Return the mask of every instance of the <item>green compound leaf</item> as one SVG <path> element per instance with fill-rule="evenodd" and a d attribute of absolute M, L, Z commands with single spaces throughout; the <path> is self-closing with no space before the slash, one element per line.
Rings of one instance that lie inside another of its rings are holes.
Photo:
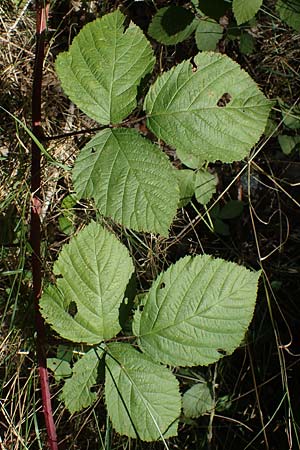
<path fill-rule="evenodd" d="M 99 359 L 103 356 L 103 351 L 100 349 L 92 349 L 86 353 L 74 364 L 72 377 L 66 380 L 62 390 L 61 397 L 65 404 L 68 410 L 72 413 L 76 412 L 91 405 L 96 400 L 97 396 L 95 392 L 91 392 L 91 388 L 96 382 Z"/>
<path fill-rule="evenodd" d="M 217 177 L 206 170 L 198 170 L 195 175 L 195 196 L 197 200 L 200 204 L 205 205 L 210 201 L 213 195 L 216 191 Z"/>
<path fill-rule="evenodd" d="M 241 69 L 238 64 L 226 56 L 210 52 L 202 52 L 195 57 L 195 64 L 199 67 L 195 72 L 190 62 L 185 61 L 159 77 L 149 90 L 145 100 L 144 106 L 148 116 L 147 125 L 158 137 L 177 150 L 178 157 L 189 167 L 200 167 L 205 160 L 230 162 L 243 159 L 258 140 L 264 131 L 271 106 L 271 102 L 267 100 L 247 73 Z"/>
<path fill-rule="evenodd" d="M 196 418 L 213 409 L 214 403 L 210 389 L 206 383 L 197 383 L 185 392 L 183 396 L 183 411 L 185 416 L 189 418 Z"/>
<path fill-rule="evenodd" d="M 166 368 L 153 362 L 150 358 L 134 349 L 130 344 L 108 344 L 108 353 L 106 357 L 106 372 L 105 393 L 106 405 L 114 427 L 118 433 L 146 441 L 152 441 L 176 435 L 181 406 L 181 400 L 178 382 L 173 374 Z"/>
<path fill-rule="evenodd" d="M 105 129 L 94 137 L 84 148 L 77 159 L 73 172 L 73 178 L 74 186 L 79 196 L 93 198 L 102 214 L 127 227 L 140 231 L 147 231 L 164 235 L 168 235 L 168 230 L 175 215 L 179 199 L 179 190 L 175 172 L 167 158 L 158 147 L 142 136 L 134 129 Z"/>
<path fill-rule="evenodd" d="M 109 339 L 115 336 L 120 330 L 118 319 L 120 306 L 126 286 L 134 270 L 132 261 L 126 248 L 115 236 L 96 223 L 92 222 L 70 240 L 69 244 L 64 246 L 54 266 L 53 272 L 59 277 L 56 284 L 47 287 L 40 301 L 41 312 L 44 318 L 52 327 L 58 333 L 64 338 L 77 342 L 84 342 L 90 344 L 96 344 L 105 339 Z"/>
<path fill-rule="evenodd" d="M 140 28 L 131 24 L 124 33 L 124 24 L 125 16 L 118 10 L 86 25 L 74 39 L 69 51 L 60 54 L 56 61 L 56 70 L 62 84 L 63 89 L 68 96 L 82 111 L 95 120 L 102 124 L 117 123 L 121 122 L 136 106 L 137 87 L 144 76 L 152 70 L 155 60 L 150 44 L 143 34 Z"/>
<path fill-rule="evenodd" d="M 260 8 L 263 2 L 263 0 L 233 0 L 232 5 L 234 15 L 238 25 L 240 25 L 245 22 L 246 22 L 252 18 L 253 18 Z"/>
<path fill-rule="evenodd" d="M 276 9 L 282 21 L 286 23 L 296 31 L 300 31 L 300 4 L 299 0 L 278 0 L 276 4 Z"/>
<path fill-rule="evenodd" d="M 188 256 L 180 260 L 165 272 L 159 275 L 146 296 L 142 311 L 137 310 L 134 317 L 133 330 L 143 351 L 156 360 L 166 364 L 184 366 L 207 365 L 216 361 L 224 355 L 232 353 L 241 342 L 252 318 L 255 305 L 257 286 L 260 273 L 254 273 L 236 264 L 219 259 L 215 259 L 207 255 L 200 255 L 193 258 Z"/>
<path fill-rule="evenodd" d="M 207 17 L 199 20 L 195 34 L 195 38 L 198 49 L 202 51 L 215 51 L 217 44 L 222 37 L 223 33 L 223 27 L 213 20 Z"/>
<path fill-rule="evenodd" d="M 167 45 L 174 45 L 188 38 L 192 34 L 196 27 L 197 22 L 192 12 L 182 7 L 171 5 L 173 6 L 161 8 L 153 18 L 153 19 L 149 26 L 148 33 L 151 37 L 160 42 Z"/>

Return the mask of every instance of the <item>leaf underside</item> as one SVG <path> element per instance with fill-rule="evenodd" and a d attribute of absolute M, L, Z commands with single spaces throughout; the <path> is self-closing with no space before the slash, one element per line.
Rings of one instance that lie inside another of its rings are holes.
<path fill-rule="evenodd" d="M 156 360 L 166 364 L 184 366 L 207 365 L 216 361 L 225 354 L 231 354 L 240 344 L 252 318 L 255 304 L 258 280 L 260 273 L 254 273 L 236 264 L 219 259 L 215 259 L 207 255 L 200 255 L 193 258 L 188 256 L 180 260 L 165 272 L 159 275 L 145 298 L 142 312 L 137 310 L 134 317 L 133 330 L 143 351 Z"/>
<path fill-rule="evenodd" d="M 68 244 L 64 246 L 54 266 L 54 273 L 58 276 L 57 283 L 48 287 L 42 296 L 40 302 L 41 312 L 46 321 L 51 325 L 53 329 L 63 337 L 75 342 L 84 342 L 90 344 L 97 344 L 103 340 L 114 337 L 121 329 L 118 321 L 119 309 L 124 293 L 127 284 L 133 271 L 133 265 L 127 249 L 117 238 L 99 225 L 93 222 L 80 231 Z"/>
<path fill-rule="evenodd" d="M 258 140 L 265 128 L 271 105 L 258 88 L 256 84 L 244 70 L 235 62 L 226 56 L 210 52 L 204 52 L 199 54 L 193 59 L 198 69 L 194 71 L 190 62 L 185 61 L 159 77 L 151 87 L 145 99 L 144 106 L 148 116 L 147 124 L 153 133 L 169 145 L 175 148 L 179 157 L 183 163 L 190 167 L 201 167 L 204 161 L 219 161 L 230 162 L 243 159 Z"/>
<path fill-rule="evenodd" d="M 153 362 L 150 358 L 140 353 L 128 344 L 113 343 L 108 345 L 108 353 L 106 357 L 106 372 L 105 393 L 106 405 L 114 427 L 118 433 L 146 441 L 152 441 L 173 436 L 177 434 L 178 419 L 180 414 L 181 402 L 178 382 L 173 374 L 166 368 Z"/>
<path fill-rule="evenodd" d="M 128 116 L 136 106 L 137 87 L 144 76 L 152 70 L 155 60 L 150 44 L 139 27 L 131 23 L 124 33 L 125 16 L 118 10 L 86 25 L 74 39 L 68 52 L 59 54 L 56 61 L 56 71 L 60 79 L 64 91 L 73 102 L 86 114 L 101 124 L 118 123 Z"/>
<path fill-rule="evenodd" d="M 262 6 L 263 0 L 233 0 L 232 5 L 234 15 L 238 25 L 240 25 L 244 23 L 253 18 L 260 8 Z"/>
<path fill-rule="evenodd" d="M 72 377 L 66 380 L 62 390 L 61 397 L 69 411 L 73 413 L 89 406 L 95 401 L 97 397 L 95 392 L 91 392 L 91 387 L 96 383 L 99 360 L 103 355 L 102 349 L 91 349 L 86 353 L 74 364 Z"/>
<path fill-rule="evenodd" d="M 179 199 L 179 189 L 175 173 L 167 158 L 158 147 L 142 136 L 136 130 L 120 128 L 116 129 L 106 129 L 101 132 L 87 144 L 78 157 L 73 172 L 73 182 L 78 195 L 85 198 L 93 198 L 101 213 L 105 216 L 111 217 L 114 221 L 132 229 L 140 231 L 147 231 L 164 235 L 168 235 L 168 231 L 176 211 Z"/>

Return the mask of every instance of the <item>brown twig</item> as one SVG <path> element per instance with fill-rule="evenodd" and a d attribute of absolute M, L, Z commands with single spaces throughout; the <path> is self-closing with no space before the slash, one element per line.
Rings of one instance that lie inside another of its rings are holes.
<path fill-rule="evenodd" d="M 45 325 L 39 309 L 39 302 L 41 295 L 42 280 L 41 261 L 41 228 L 40 223 L 41 201 L 40 197 L 41 183 L 41 151 L 37 144 L 32 139 L 31 185 L 31 218 L 30 241 L 32 248 L 32 268 L 33 290 L 35 309 L 35 314 L 37 337 L 37 351 L 40 380 L 44 415 L 48 438 L 48 442 L 50 450 L 58 450 L 56 431 L 51 404 L 45 347 Z M 49 6 L 44 0 L 36 1 L 36 39 L 35 62 L 33 77 L 32 96 L 32 132 L 40 142 L 44 140 L 44 135 L 41 124 L 41 92 L 43 68 L 45 36 Z"/>
<path fill-rule="evenodd" d="M 105 125 L 107 126 L 101 126 L 94 128 L 79 130 L 77 131 L 67 132 L 57 135 L 49 136 L 45 136 L 45 141 L 50 141 L 54 140 L 63 139 L 67 137 L 71 137 L 83 134 L 88 134 L 93 133 L 97 131 L 100 131 L 104 129 L 109 128 L 109 126 Z"/>

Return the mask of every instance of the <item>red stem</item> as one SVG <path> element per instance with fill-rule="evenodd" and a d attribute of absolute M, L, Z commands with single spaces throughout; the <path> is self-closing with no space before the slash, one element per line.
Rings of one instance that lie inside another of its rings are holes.
<path fill-rule="evenodd" d="M 46 341 L 44 321 L 40 313 L 39 306 L 39 301 L 41 296 L 42 278 L 42 273 L 41 254 L 40 250 L 41 244 L 41 227 L 40 222 L 41 202 L 40 198 L 41 188 L 41 151 L 32 139 L 31 186 L 32 203 L 31 206 L 31 218 L 30 241 L 33 250 L 32 257 L 32 267 L 33 289 L 37 338 L 37 354 L 44 415 L 48 438 L 48 445 L 51 450 L 58 450 L 56 430 L 52 412 L 48 373 L 47 369 L 45 345 Z M 44 54 L 45 35 L 49 5 L 44 0 L 36 1 L 37 16 L 36 21 L 36 40 L 35 63 L 33 76 L 32 97 L 32 131 L 35 136 L 40 142 L 44 141 L 44 134 L 41 125 L 41 97 Z"/>

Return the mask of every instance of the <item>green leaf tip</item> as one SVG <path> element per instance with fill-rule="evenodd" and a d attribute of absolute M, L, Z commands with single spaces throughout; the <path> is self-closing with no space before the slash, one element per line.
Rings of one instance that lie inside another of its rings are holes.
<path fill-rule="evenodd" d="M 54 265 L 53 271 L 58 276 L 56 285 L 51 285 L 45 289 L 40 301 L 41 312 L 44 318 L 52 327 L 58 333 L 64 338 L 76 342 L 81 342 L 89 344 L 97 344 L 104 339 L 109 339 L 115 336 L 121 329 L 118 319 L 119 315 L 119 309 L 126 287 L 134 269 L 132 261 L 126 248 L 114 235 L 96 223 L 92 222 L 71 239 L 69 244 L 65 245 L 59 255 L 58 259 Z"/>
<path fill-rule="evenodd" d="M 64 91 L 73 102 L 87 115 L 101 124 L 118 123 L 128 116 L 136 106 L 137 88 L 144 76 L 152 71 L 155 61 L 152 49 L 150 44 L 139 27 L 132 24 L 124 31 L 125 16 L 118 10 L 86 25 L 74 39 L 68 51 L 58 55 L 56 62 L 56 71 L 59 77 Z"/>
<path fill-rule="evenodd" d="M 142 311 L 137 310 L 134 317 L 133 330 L 143 351 L 159 362 L 176 366 L 184 366 L 207 365 L 216 361 L 223 356 L 230 354 L 239 346 L 250 323 L 254 310 L 259 276 L 261 272 L 253 272 L 234 263 L 225 261 L 221 259 L 215 259 L 207 255 L 200 255 L 195 257 L 188 256 L 181 259 L 165 272 L 159 275 L 146 296 Z"/>
<path fill-rule="evenodd" d="M 179 383 L 170 370 L 154 362 L 146 355 L 142 354 L 128 344 L 115 343 L 107 345 L 106 366 L 105 399 L 109 415 L 117 432 L 134 438 L 138 438 L 144 441 L 151 441 L 168 438 L 177 434 L 178 419 L 180 415 L 181 401 L 179 390 Z"/>
<path fill-rule="evenodd" d="M 100 211 L 104 216 L 111 217 L 114 221 L 134 230 L 156 233 L 166 236 L 176 212 L 179 199 L 179 190 L 176 175 L 167 157 L 158 147 L 142 136 L 136 130 L 121 128 L 103 130 L 94 137 L 83 149 L 77 159 L 73 172 L 73 183 L 78 195 L 85 198 L 93 198 Z"/>
<path fill-rule="evenodd" d="M 194 62 L 198 69 L 193 68 L 189 61 L 184 61 L 159 77 L 151 87 L 145 99 L 144 106 L 148 117 L 147 124 L 150 130 L 169 145 L 176 149 L 177 155 L 186 166 L 194 168 L 201 167 L 204 161 L 217 161 L 229 162 L 244 159 L 263 133 L 266 125 L 272 102 L 266 99 L 250 76 L 235 62 L 227 56 L 209 52 L 203 52 L 196 55 Z"/>

